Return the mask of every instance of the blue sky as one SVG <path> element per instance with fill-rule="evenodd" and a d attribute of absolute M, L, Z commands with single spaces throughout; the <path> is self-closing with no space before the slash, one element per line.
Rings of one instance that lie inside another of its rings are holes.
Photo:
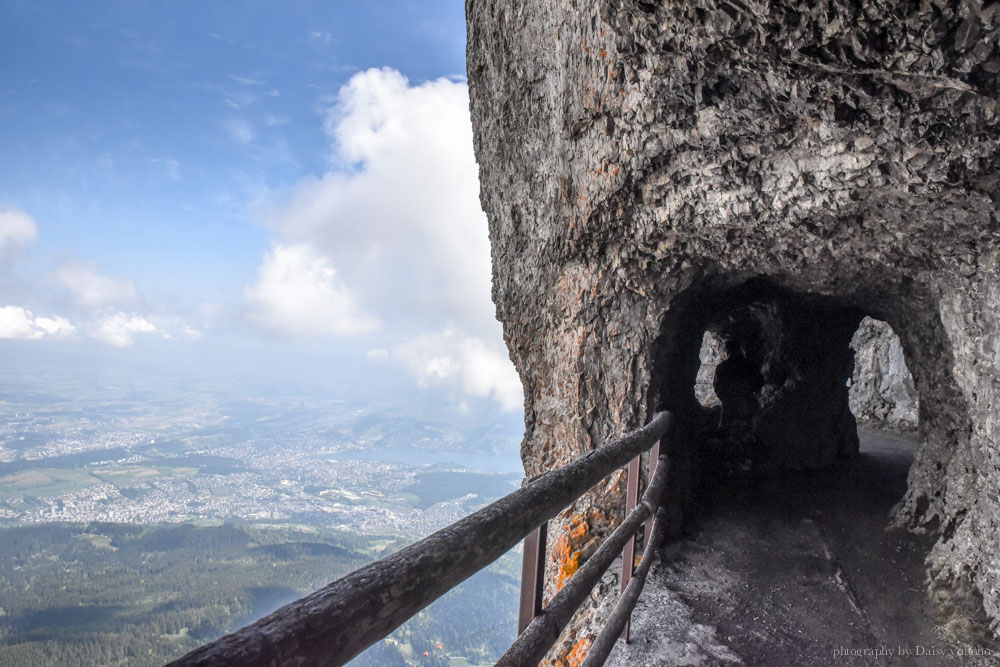
<path fill-rule="evenodd" d="M 473 398 L 491 398 L 512 411 L 520 406 L 519 390 L 491 311 L 485 219 L 478 207 L 464 79 L 465 28 L 462 2 L 19 2 L 0 0 L 0 222 L 0 355 L 60 356 L 95 347 L 110 359 L 154 353 L 171 344 L 170 357 L 197 359 L 215 346 L 248 345 L 262 355 L 318 351 L 357 363 L 395 368 L 418 386 L 444 386 Z"/>

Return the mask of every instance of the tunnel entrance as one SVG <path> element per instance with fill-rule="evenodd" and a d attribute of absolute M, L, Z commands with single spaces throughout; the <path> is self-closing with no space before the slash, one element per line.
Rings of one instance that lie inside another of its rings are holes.
<path fill-rule="evenodd" d="M 919 396 L 904 355 L 902 342 L 887 322 L 872 316 L 858 301 L 791 290 L 764 276 L 732 285 L 718 285 L 709 280 L 689 290 L 668 313 L 661 329 L 656 364 L 670 372 L 660 373 L 656 385 L 658 406 L 679 414 L 693 446 L 678 454 L 677 483 L 688 490 L 681 502 L 686 514 L 694 510 L 698 485 L 706 479 L 738 473 L 771 474 L 825 469 L 853 458 L 864 448 L 858 428 L 890 431 L 911 437 L 898 440 L 910 462 L 917 449 Z M 896 500 L 905 493 L 905 483 Z"/>
<path fill-rule="evenodd" d="M 854 369 L 847 382 L 849 408 L 861 429 L 886 430 L 915 437 L 918 430 L 919 408 L 919 396 L 907 364 L 900 339 L 887 322 L 865 315 L 849 343 L 854 355 Z M 695 396 L 698 403 L 710 413 L 709 422 L 717 422 L 721 420 L 722 404 L 715 390 L 716 369 L 727 358 L 726 343 L 717 332 L 710 329 L 704 332 L 699 351 L 699 364 L 695 384 Z"/>
<path fill-rule="evenodd" d="M 782 288 L 765 279 L 755 279 L 729 289 L 706 290 L 690 295 L 686 307 L 679 308 L 672 324 L 673 349 L 666 364 L 682 372 L 671 372 L 661 389 L 665 407 L 693 418 L 700 435 L 699 442 L 723 464 L 751 465 L 757 470 L 818 469 L 858 452 L 857 424 L 849 404 L 855 354 L 850 344 L 865 314 L 860 308 L 824 295 L 799 294 Z"/>
<path fill-rule="evenodd" d="M 935 538 L 898 529 L 888 530 L 890 510 L 906 490 L 907 472 L 913 457 L 913 442 L 895 434 L 862 429 L 860 453 L 820 469 L 784 470 L 756 477 L 744 472 L 714 475 L 697 494 L 701 508 L 682 539 L 672 540 L 663 547 L 662 566 L 654 569 L 643 595 L 647 596 L 633 618 L 634 634 L 647 642 L 623 649 L 614 665 L 643 664 L 643 655 L 671 656 L 668 664 L 873 664 L 870 650 L 891 645 L 895 654 L 875 661 L 879 664 L 911 664 L 916 650 L 939 650 L 934 665 L 988 665 L 989 658 L 959 657 L 962 644 L 943 638 L 938 629 L 941 621 L 926 591 L 925 557 Z"/>
<path fill-rule="evenodd" d="M 925 560 L 936 537 L 889 529 L 894 508 L 904 497 L 917 445 L 919 399 L 898 338 L 886 321 L 873 317 L 863 301 L 791 291 L 768 279 L 754 279 L 735 286 L 702 285 L 690 290 L 668 312 L 660 331 L 656 383 L 658 404 L 679 414 L 690 450 L 678 449 L 675 482 L 687 496 L 672 499 L 683 507 L 685 531 L 665 547 L 667 565 L 656 574 L 665 588 L 690 608 L 693 622 L 715 629 L 701 651 L 708 656 L 725 644 L 749 664 L 828 664 L 831 647 L 925 647 L 946 645 L 937 627 L 942 620 L 927 593 Z M 944 660 L 939 664 L 977 664 Z"/>

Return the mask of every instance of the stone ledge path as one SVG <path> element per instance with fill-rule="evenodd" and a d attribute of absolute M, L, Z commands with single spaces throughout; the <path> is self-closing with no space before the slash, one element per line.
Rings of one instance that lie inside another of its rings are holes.
<path fill-rule="evenodd" d="M 633 616 L 632 644 L 619 643 L 607 664 L 624 667 L 672 665 L 758 665 L 782 667 L 814 665 L 999 665 L 995 646 L 992 658 L 959 653 L 971 647 L 945 640 L 926 592 L 923 559 L 933 540 L 888 527 L 891 507 L 903 494 L 915 444 L 897 435 L 863 431 L 861 456 L 832 470 L 789 474 L 756 481 L 734 479 L 714 481 L 704 516 L 691 536 L 664 547 L 664 561 L 655 565 Z M 880 649 L 882 655 L 863 655 L 860 651 Z"/>

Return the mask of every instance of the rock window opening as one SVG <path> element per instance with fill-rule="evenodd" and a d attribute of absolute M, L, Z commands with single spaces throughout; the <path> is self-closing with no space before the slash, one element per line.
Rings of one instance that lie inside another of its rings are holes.
<path fill-rule="evenodd" d="M 913 378 L 906 364 L 900 340 L 887 322 L 865 316 L 850 342 L 855 354 L 855 367 L 850 381 L 849 405 L 859 424 L 875 428 L 882 428 L 904 433 L 915 433 L 918 427 L 919 399 Z"/>
<path fill-rule="evenodd" d="M 699 404 L 704 408 L 711 409 L 720 406 L 720 401 L 714 390 L 714 380 L 716 368 L 725 355 L 725 348 L 724 343 L 717 335 L 710 331 L 705 331 L 702 338 L 701 346 L 699 350 L 699 367 L 695 387 L 695 394 Z"/>

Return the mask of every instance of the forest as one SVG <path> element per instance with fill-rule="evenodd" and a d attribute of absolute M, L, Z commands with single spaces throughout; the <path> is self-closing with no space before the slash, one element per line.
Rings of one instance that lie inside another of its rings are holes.
<path fill-rule="evenodd" d="M 91 523 L 87 524 L 49 524 L 0 530 L 0 665 L 159 665 L 268 613 L 274 609 L 404 545 L 399 538 L 285 527 L 226 524 L 216 526 Z M 517 592 L 515 561 L 510 555 L 464 583 L 351 663 L 364 666 L 457 664 L 491 664 L 513 639 Z"/>

